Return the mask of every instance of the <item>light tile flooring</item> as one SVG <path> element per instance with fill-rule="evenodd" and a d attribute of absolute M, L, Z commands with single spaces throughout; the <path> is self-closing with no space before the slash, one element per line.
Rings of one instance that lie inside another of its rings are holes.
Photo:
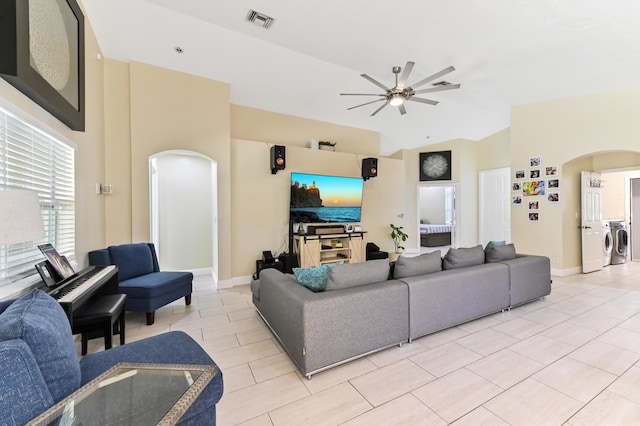
<path fill-rule="evenodd" d="M 143 314 L 127 313 L 127 342 L 170 330 L 183 330 L 197 340 L 210 354 L 224 373 L 225 393 L 218 406 L 218 425 L 270 426 L 291 425 L 499 425 L 640 425 L 640 263 L 628 263 L 605 268 L 602 272 L 553 279 L 552 294 L 545 299 L 467 323 L 320 373 L 308 380 L 302 376 L 254 310 L 248 286 L 216 291 L 211 281 L 202 277 L 196 278 L 192 305 L 186 308 L 183 299 L 157 311 L 155 325 L 145 326 Z M 101 338 L 90 342 L 90 350 L 102 350 Z"/>

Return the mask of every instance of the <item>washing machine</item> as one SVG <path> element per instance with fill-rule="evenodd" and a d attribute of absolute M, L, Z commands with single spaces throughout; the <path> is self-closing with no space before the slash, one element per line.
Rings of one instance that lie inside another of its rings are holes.
<path fill-rule="evenodd" d="M 613 246 L 613 239 L 610 227 L 609 221 L 602 221 L 603 252 L 603 266 L 609 266 L 611 263 L 611 258 Z"/>
<path fill-rule="evenodd" d="M 626 262 L 628 241 L 628 236 L 625 222 L 621 220 L 613 220 L 609 222 L 610 226 L 610 230 L 613 238 L 613 244 L 611 258 L 611 265 L 622 264 Z"/>

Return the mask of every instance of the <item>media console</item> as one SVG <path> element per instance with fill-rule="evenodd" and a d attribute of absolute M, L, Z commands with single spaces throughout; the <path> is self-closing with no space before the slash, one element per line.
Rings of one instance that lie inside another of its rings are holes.
<path fill-rule="evenodd" d="M 334 263 L 340 261 L 347 263 L 353 263 L 364 262 L 366 259 L 366 243 L 365 232 L 352 232 L 348 233 L 326 234 L 312 235 L 314 234 L 299 234 L 294 236 L 294 251 L 298 258 L 298 264 L 303 267 L 319 266 L 323 264 Z"/>

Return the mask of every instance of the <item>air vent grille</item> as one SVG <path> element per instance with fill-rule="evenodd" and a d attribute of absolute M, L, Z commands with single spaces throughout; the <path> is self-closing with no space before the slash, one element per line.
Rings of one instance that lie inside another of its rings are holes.
<path fill-rule="evenodd" d="M 250 10 L 247 15 L 247 21 L 251 22 L 255 24 L 264 28 L 269 29 L 275 20 L 275 19 L 262 13 L 258 12 L 254 10 Z"/>

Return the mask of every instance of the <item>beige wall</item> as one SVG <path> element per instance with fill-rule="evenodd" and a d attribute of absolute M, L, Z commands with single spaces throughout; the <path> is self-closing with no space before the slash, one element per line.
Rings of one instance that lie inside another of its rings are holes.
<path fill-rule="evenodd" d="M 75 153 L 76 193 L 76 260 L 80 268 L 86 266 L 88 262 L 86 253 L 90 250 L 101 247 L 104 242 L 104 196 L 95 194 L 95 183 L 103 181 L 104 171 L 104 126 L 103 87 L 103 62 L 96 57 L 101 52 L 89 22 L 85 18 L 85 80 L 86 132 L 72 131 L 4 80 L 0 78 L 0 96 L 4 103 L 10 104 L 22 111 L 29 118 L 37 120 L 39 125 L 69 140 L 78 146 Z"/>
<path fill-rule="evenodd" d="M 511 144 L 511 170 L 522 168 L 528 170 L 528 159 L 534 156 L 542 157 L 543 165 L 560 165 L 561 204 L 541 203 L 541 219 L 539 223 L 528 222 L 521 207 L 512 206 L 512 239 L 520 251 L 548 255 L 552 260 L 552 267 L 558 271 L 577 272 L 581 264 L 580 239 L 575 215 L 579 210 L 579 170 L 608 169 L 638 165 L 637 154 L 640 149 L 640 122 L 637 118 L 640 111 L 640 88 L 517 106 L 512 109 Z M 606 153 L 612 151 L 632 151 L 634 155 Z"/>
<path fill-rule="evenodd" d="M 332 141 L 336 143 L 336 151 L 354 153 L 369 156 L 377 156 L 380 151 L 380 138 L 377 132 L 308 119 L 237 105 L 231 105 L 231 135 L 232 139 L 257 140 L 272 144 L 302 147 L 308 148 L 311 139 Z"/>
<path fill-rule="evenodd" d="M 286 146 L 286 169 L 272 175 L 269 167 L 270 143 L 233 139 L 232 144 L 232 205 L 233 217 L 232 268 L 234 277 L 246 276 L 255 272 L 255 260 L 260 258 L 263 250 L 270 250 L 276 255 L 288 250 L 288 226 L 290 186 L 290 172 L 325 174 L 354 177 L 360 177 L 362 155 L 349 153 L 324 151 L 294 146 Z M 367 233 L 367 240 L 374 242 L 384 250 L 391 250 L 393 246 L 389 236 L 388 224 L 396 221 L 403 204 L 402 192 L 396 190 L 403 185 L 404 163 L 398 159 L 378 158 L 379 176 L 364 182 L 362 217 L 361 225 Z"/>

